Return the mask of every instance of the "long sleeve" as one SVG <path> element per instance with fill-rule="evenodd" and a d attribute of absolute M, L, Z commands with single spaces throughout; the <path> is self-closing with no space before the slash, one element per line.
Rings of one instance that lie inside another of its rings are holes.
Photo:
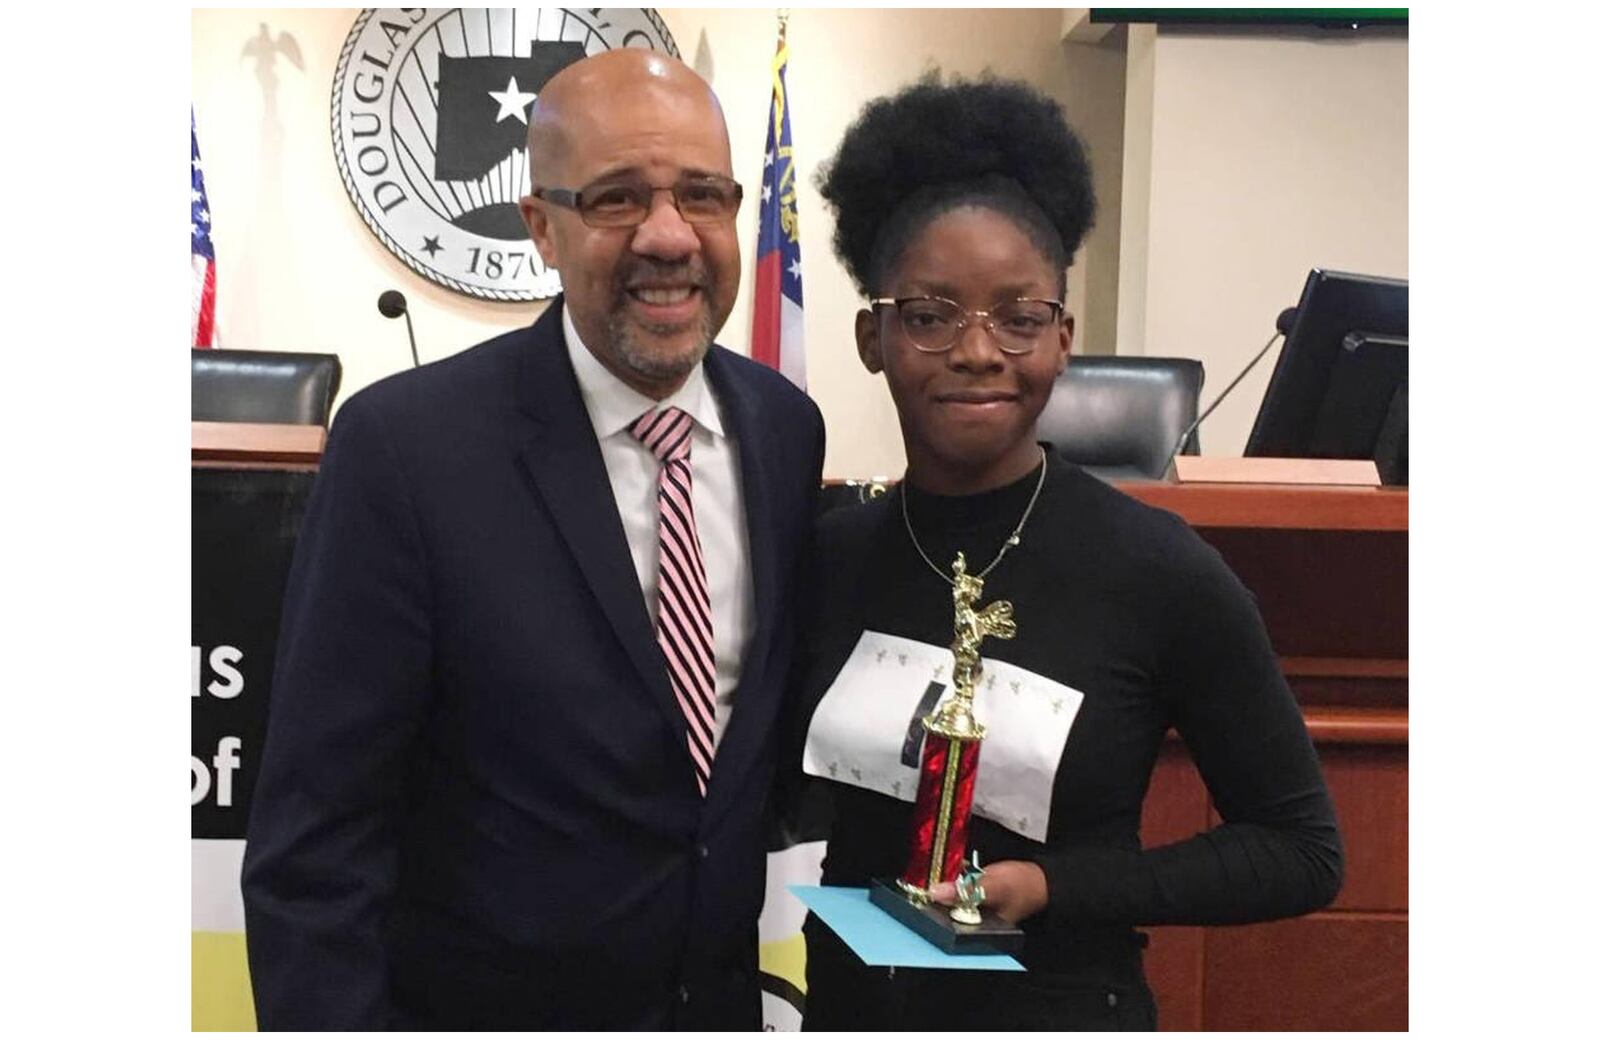
<path fill-rule="evenodd" d="M 388 975 L 381 935 L 384 910 L 397 885 L 397 827 L 407 751 L 417 737 L 426 705 L 431 662 L 429 594 L 421 535 L 398 456 L 378 414 L 360 394 L 345 404 L 333 429 L 304 523 L 288 585 L 263 758 L 249 826 L 243 881 L 249 957 L 258 1018 L 262 1029 L 381 1028 L 389 1024 Z"/>
<path fill-rule="evenodd" d="M 1185 553 L 1169 595 L 1170 624 L 1158 680 L 1175 726 L 1189 748 L 1223 824 L 1189 839 L 1144 851 L 1082 847 L 1038 855 L 1050 886 L 1049 917 L 1062 922 L 1146 925 L 1246 923 L 1308 912 L 1331 903 L 1342 882 L 1342 849 L 1330 799 L 1300 710 L 1280 671 L 1262 621 L 1249 594 L 1214 551 L 1202 545 L 1199 552 Z"/>

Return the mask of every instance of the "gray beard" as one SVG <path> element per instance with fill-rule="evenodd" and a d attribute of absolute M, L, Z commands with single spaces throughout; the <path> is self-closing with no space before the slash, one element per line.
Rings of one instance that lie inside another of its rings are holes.
<path fill-rule="evenodd" d="M 633 328 L 619 312 L 608 316 L 607 333 L 618 356 L 628 369 L 653 381 L 677 380 L 687 376 L 707 353 L 715 332 L 708 308 L 700 323 L 699 345 L 689 355 L 675 358 L 662 358 L 648 353 L 633 337 Z M 649 331 L 659 334 L 671 334 L 675 326 L 646 327 Z"/>

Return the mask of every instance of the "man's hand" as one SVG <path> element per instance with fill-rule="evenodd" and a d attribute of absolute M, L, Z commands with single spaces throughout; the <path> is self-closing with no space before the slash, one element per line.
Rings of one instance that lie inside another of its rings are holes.
<path fill-rule="evenodd" d="M 1002 861 L 984 867 L 980 882 L 985 894 L 981 905 L 1014 925 L 1042 911 L 1048 903 L 1048 887 L 1044 873 L 1037 864 L 1026 861 Z M 957 903 L 954 882 L 942 882 L 931 889 L 929 894 L 932 901 L 948 907 Z"/>

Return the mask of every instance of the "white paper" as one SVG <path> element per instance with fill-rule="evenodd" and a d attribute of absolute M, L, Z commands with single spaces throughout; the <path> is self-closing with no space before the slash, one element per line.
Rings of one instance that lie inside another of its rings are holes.
<path fill-rule="evenodd" d="M 804 772 L 871 790 L 909 803 L 915 800 L 919 768 L 902 764 L 901 757 L 908 730 L 930 682 L 943 683 L 948 698 L 954 659 L 949 648 L 867 630 L 817 707 L 808 734 L 803 760 Z M 986 658 L 974 700 L 974 716 L 988 729 L 980 751 L 974 813 L 1035 841 L 1045 841 L 1056 771 L 1084 695 L 1079 691 L 1006 662 Z"/>

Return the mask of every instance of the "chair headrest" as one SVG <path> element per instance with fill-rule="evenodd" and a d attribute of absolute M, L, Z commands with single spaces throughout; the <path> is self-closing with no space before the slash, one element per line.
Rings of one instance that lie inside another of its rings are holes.
<path fill-rule="evenodd" d="M 1203 364 L 1194 359 L 1159 357 L 1084 356 L 1073 358 L 1059 378 L 1038 424 L 1038 439 L 1053 444 L 1063 456 L 1111 480 L 1133 473 L 1159 480 L 1178 438 L 1195 418 L 1204 375 Z M 1192 436 L 1184 448 L 1189 454 L 1198 451 L 1198 436 Z"/>
<path fill-rule="evenodd" d="M 342 367 L 337 355 L 268 351 L 211 349 L 192 351 L 191 419 L 195 421 L 286 423 L 326 425 L 341 381 Z"/>

